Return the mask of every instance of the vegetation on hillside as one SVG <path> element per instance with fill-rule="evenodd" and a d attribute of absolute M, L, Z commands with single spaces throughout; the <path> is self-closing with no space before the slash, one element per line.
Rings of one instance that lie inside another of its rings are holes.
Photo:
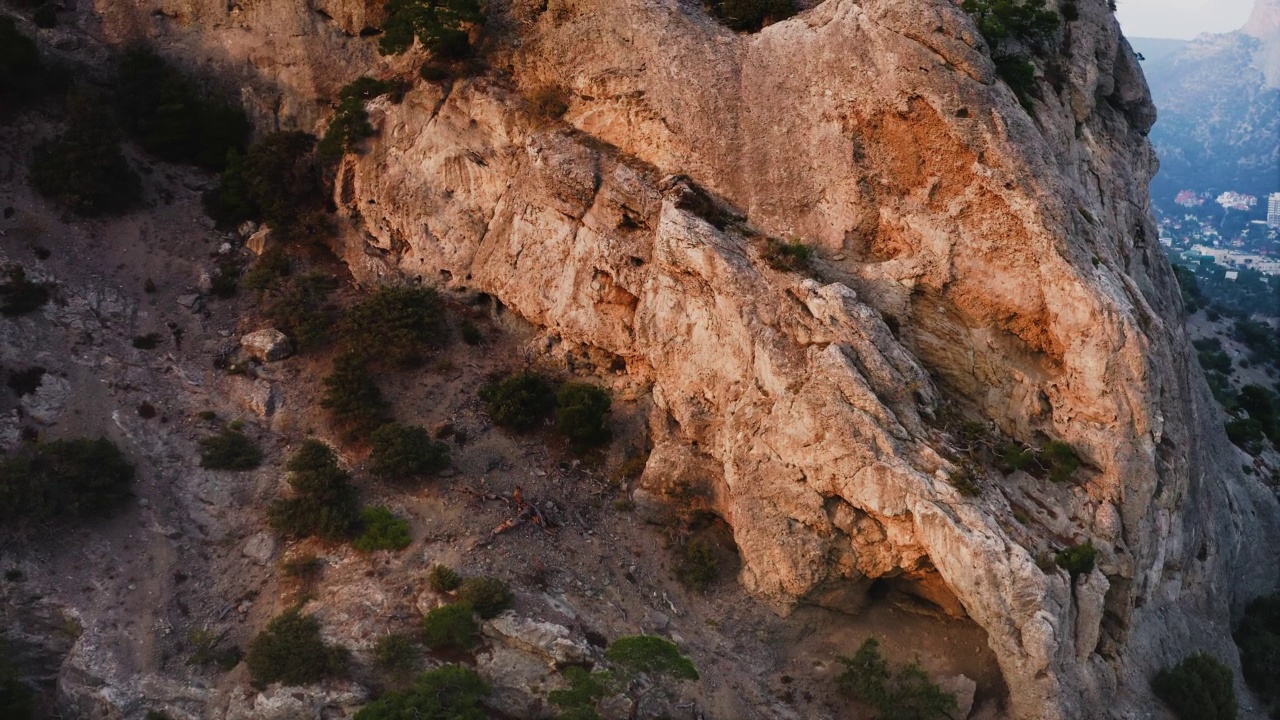
<path fill-rule="evenodd" d="M 257 468 L 262 462 L 263 454 L 258 445 L 239 428 L 233 424 L 225 427 L 216 435 L 200 440 L 201 452 L 200 466 L 209 469 L 242 471 Z"/>
<path fill-rule="evenodd" d="M 756 32 L 766 25 L 787 19 L 799 12 L 795 0 L 708 0 L 704 3 L 708 12 L 730 28 L 739 32 Z"/>
<path fill-rule="evenodd" d="M 250 124 L 243 110 L 212 93 L 203 90 L 189 77 L 175 68 L 148 47 L 136 47 L 126 51 L 118 62 L 116 104 L 123 129 L 147 151 L 164 160 L 198 165 L 213 170 L 222 170 L 226 166 L 229 153 L 243 153 L 249 138 Z"/>
<path fill-rule="evenodd" d="M 880 652 L 878 640 L 869 637 L 853 656 L 837 658 L 846 667 L 836 679 L 836 685 L 840 695 L 873 709 L 878 720 L 945 720 L 957 708 L 956 696 L 945 692 L 929 680 L 927 675 L 917 662 L 896 669 L 892 668 Z"/>
<path fill-rule="evenodd" d="M 1234 634 L 1235 640 L 1240 650 L 1243 677 L 1258 698 L 1271 706 L 1273 718 L 1280 712 L 1280 593 L 1254 600 L 1248 605 L 1241 621 Z"/>
<path fill-rule="evenodd" d="M 360 512 L 360 534 L 351 542 L 354 548 L 362 552 L 371 552 L 379 550 L 402 550 L 411 543 L 410 529 L 407 521 L 397 516 L 385 507 L 367 507 Z"/>
<path fill-rule="evenodd" d="M 229 154 L 218 186 L 204 195 L 205 211 L 222 227 L 231 227 L 246 220 L 259 219 L 269 224 L 273 232 L 282 240 L 305 240 L 326 235 L 330 228 L 324 212 L 325 197 L 320 167 L 316 158 L 314 136 L 298 131 L 270 133 L 255 142 L 243 156 L 233 152 Z"/>
<path fill-rule="evenodd" d="M 80 438 L 50 442 L 22 448 L 0 462 L 0 522 L 24 519 L 43 521 L 105 517 L 130 497 L 130 487 L 135 474 L 134 468 L 124 457 L 115 444 L 104 438 L 95 439 Z"/>
<path fill-rule="evenodd" d="M 350 443 L 366 440 L 377 429 L 391 420 L 389 406 L 362 357 L 347 351 L 334 359 L 332 372 L 322 380 L 325 390 L 320 405 L 330 412 L 333 425 L 341 434 L 343 441 Z"/>
<path fill-rule="evenodd" d="M 555 391 L 547 380 L 533 372 L 519 372 L 497 381 L 486 384 L 480 389 L 480 397 L 485 403 L 488 413 L 496 424 L 518 431 L 531 430 L 551 413 L 556 403 Z"/>
<path fill-rule="evenodd" d="M 565 669 L 564 676 L 569 686 L 549 693 L 548 700 L 561 711 L 557 717 L 572 720 L 600 720 L 600 701 L 612 696 L 623 695 L 630 703 L 630 715 L 634 717 L 642 702 L 652 694 L 666 691 L 671 682 L 699 680 L 699 675 L 691 660 L 672 642 L 663 638 L 647 635 L 618 637 L 605 651 L 609 669 L 593 672 L 581 667 L 572 666 Z"/>
<path fill-rule="evenodd" d="M 448 467 L 450 462 L 450 451 L 447 444 L 432 440 L 427 430 L 420 426 L 389 423 L 374 431 L 371 436 L 372 450 L 372 473 L 389 480 L 400 481 L 432 475 Z"/>
<path fill-rule="evenodd" d="M 348 309 L 339 325 L 339 333 L 345 348 L 367 362 L 385 364 L 402 369 L 417 367 L 423 363 L 429 350 L 444 346 L 448 340 L 444 319 L 444 304 L 436 290 L 428 287 L 386 286 L 380 288 Z"/>
<path fill-rule="evenodd" d="M 1237 713 L 1237 702 L 1234 691 L 1232 670 L 1208 654 L 1194 653 L 1175 666 L 1161 670 L 1152 680 L 1152 688 L 1156 696 L 1181 720 L 1235 720 Z"/>
<path fill-rule="evenodd" d="M 287 685 L 300 685 L 311 684 L 342 673 L 345 669 L 344 653 L 341 648 L 326 644 L 321 637 L 319 620 L 310 615 L 305 615 L 297 608 L 292 608 L 272 620 L 251 642 L 245 660 L 254 684 L 260 687 L 277 682 Z"/>
<path fill-rule="evenodd" d="M 339 93 L 339 104 L 336 113 L 318 146 L 320 156 L 330 161 L 339 158 L 345 153 L 353 151 L 360 140 L 374 135 L 375 131 L 368 119 L 364 102 L 389 93 L 396 102 L 403 96 L 404 86 L 398 81 L 380 80 L 364 76 L 342 88 Z"/>
<path fill-rule="evenodd" d="M 360 520 L 358 495 L 349 475 L 339 467 L 336 456 L 331 448 L 319 440 L 307 439 L 287 463 L 286 468 L 290 473 L 289 484 L 293 492 L 292 496 L 272 501 L 267 511 L 269 523 L 275 529 L 291 537 L 303 537 L 316 536 L 331 542 L 349 539 L 359 526 Z"/>
<path fill-rule="evenodd" d="M 486 21 L 479 0 L 387 0 L 384 6 L 383 32 L 378 42 L 380 52 L 384 54 L 400 54 L 409 49 L 416 38 L 434 56 L 444 59 L 458 59 L 467 56 L 472 51 L 468 30 Z"/>
<path fill-rule="evenodd" d="M 141 179 L 125 159 L 120 146 L 120 135 L 113 118 L 107 110 L 109 99 L 98 91 L 82 86 L 72 91 L 67 98 L 68 127 L 65 132 L 36 146 L 30 165 L 30 182 L 39 193 L 78 214 L 87 217 L 122 213 L 135 207 L 141 199 L 142 187 Z"/>
<path fill-rule="evenodd" d="M 1037 94 L 1036 69 L 1032 56 L 1046 52 L 1061 23 L 1060 15 L 1046 8 L 1046 0 L 964 0 L 962 8 L 974 17 L 978 29 L 990 48 L 997 73 L 1016 95 L 1019 101 L 1028 112 L 1034 113 L 1032 98 Z"/>
<path fill-rule="evenodd" d="M 420 675 L 410 690 L 387 693 L 355 714 L 354 720 L 486 720 L 489 716 L 480 702 L 490 694 L 491 688 L 473 669 L 457 665 L 445 665 Z"/>

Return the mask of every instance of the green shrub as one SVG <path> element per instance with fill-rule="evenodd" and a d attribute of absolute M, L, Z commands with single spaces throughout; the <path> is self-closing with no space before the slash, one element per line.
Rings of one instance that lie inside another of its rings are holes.
<path fill-rule="evenodd" d="M 412 668 L 419 654 L 414 638 L 409 635 L 401 633 L 390 633 L 379 638 L 375 645 L 373 654 L 375 662 L 382 669 L 393 672 L 404 672 Z"/>
<path fill-rule="evenodd" d="M 577 450 L 606 443 L 610 440 L 612 435 L 607 423 L 611 404 L 611 400 L 607 390 L 587 383 L 564 383 L 556 393 L 556 404 L 555 413 L 557 430 L 566 436 Z"/>
<path fill-rule="evenodd" d="M 223 428 L 219 434 L 201 440 L 201 467 L 209 469 L 242 471 L 254 469 L 262 463 L 263 453 L 254 441 L 242 432 L 228 426 Z"/>
<path fill-rule="evenodd" d="M 570 666 L 564 669 L 563 675 L 568 684 L 567 688 L 555 690 L 549 693 L 548 701 L 560 710 L 556 720 L 599 720 L 601 717 L 596 709 L 597 703 L 609 695 L 613 689 L 612 677 L 607 672 L 591 672 L 580 666 Z"/>
<path fill-rule="evenodd" d="M 1060 24 L 1060 17 L 1054 12 L 1046 8 L 1046 0 L 964 0 L 962 8 L 973 17 L 981 34 L 994 51 L 1006 39 L 1041 48 L 1052 39 Z"/>
<path fill-rule="evenodd" d="M 116 100 L 123 127 L 146 150 L 167 161 L 193 164 L 213 170 L 224 170 L 230 152 L 243 153 L 249 139 L 250 124 L 243 110 L 200 90 L 197 85 L 149 48 L 137 47 L 124 52 L 118 67 Z"/>
<path fill-rule="evenodd" d="M 321 637 L 319 621 L 313 616 L 302 614 L 299 609 L 293 608 L 273 619 L 250 643 L 246 661 L 253 683 L 259 687 L 278 682 L 287 685 L 300 685 L 311 684 L 342 673 L 345 669 L 343 654 L 339 648 L 325 644 Z"/>
<path fill-rule="evenodd" d="M 24 268 L 17 264 L 11 264 L 2 268 L 7 281 L 0 283 L 0 315 L 7 317 L 15 317 L 33 312 L 47 303 L 49 298 L 49 291 L 43 284 L 34 282 L 28 279 Z"/>
<path fill-rule="evenodd" d="M 679 581 L 690 589 L 705 593 L 718 578 L 720 565 L 713 546 L 705 540 L 695 539 L 680 547 L 676 572 Z"/>
<path fill-rule="evenodd" d="M 964 0 L 962 8 L 975 18 L 977 26 L 990 48 L 997 73 L 1013 91 L 1021 104 L 1030 113 L 1035 112 L 1031 100 L 1037 94 L 1036 69 L 1029 56 L 1028 51 L 1042 52 L 1046 49 L 1061 23 L 1058 14 L 1045 8 L 1046 0 Z"/>
<path fill-rule="evenodd" d="M 479 345 L 483 343 L 484 337 L 478 326 L 469 319 L 463 322 L 460 329 L 460 333 L 463 340 L 466 344 L 474 346 Z"/>
<path fill-rule="evenodd" d="M 320 403 L 322 407 L 329 410 L 335 427 L 340 430 L 345 441 L 354 442 L 367 438 L 373 431 L 389 421 L 388 405 L 362 358 L 350 353 L 345 353 L 334 359 L 333 371 L 321 381 L 326 390 Z"/>
<path fill-rule="evenodd" d="M 384 507 L 369 507 L 362 510 L 360 515 L 361 533 L 352 543 L 354 548 L 362 552 L 372 552 L 376 550 L 402 550 L 412 543 L 408 521 L 400 518 Z"/>
<path fill-rule="evenodd" d="M 444 307 L 439 295 L 433 288 L 399 286 L 381 288 L 349 309 L 340 324 L 340 333 L 348 351 L 359 354 L 366 359 L 384 360 L 395 367 L 404 368 L 416 367 L 425 360 L 424 350 L 443 346 L 447 340 L 444 321 Z"/>
<path fill-rule="evenodd" d="M 619 637 L 606 649 L 606 657 L 624 678 L 646 675 L 653 677 L 664 676 L 679 680 L 699 680 L 699 675 L 691 660 L 680 652 L 674 642 L 655 636 L 645 635 Z"/>
<path fill-rule="evenodd" d="M 275 326 L 291 338 L 297 352 L 304 352 L 322 347 L 328 341 L 330 329 L 334 322 L 335 311 L 326 301 L 336 286 L 336 281 L 316 273 L 310 273 L 299 277 L 291 278 L 282 284 L 278 294 L 269 303 L 265 312 Z"/>
<path fill-rule="evenodd" d="M 1099 552 L 1092 544 L 1091 541 L 1069 547 L 1055 554 L 1055 563 L 1070 574 L 1073 580 L 1079 576 L 1091 573 L 1095 566 Z"/>
<path fill-rule="evenodd" d="M 794 0 L 709 0 L 706 4 L 708 10 L 730 28 L 740 32 L 756 32 L 766 25 L 789 18 L 798 12 L 798 8 Z"/>
<path fill-rule="evenodd" d="M 519 431 L 530 430 L 551 412 L 556 404 L 556 396 L 550 384 L 539 375 L 529 372 L 520 372 L 497 382 L 487 384 L 480 389 L 480 398 L 485 402 L 487 411 L 496 424 Z"/>
<path fill-rule="evenodd" d="M 471 26 L 484 23 L 485 19 L 479 0 L 387 0 L 384 6 L 383 34 L 379 39 L 379 51 L 384 54 L 400 54 L 409 49 L 416 37 L 429 52 L 438 57 L 449 59 L 465 57 L 471 51 L 467 30 Z"/>
<path fill-rule="evenodd" d="M 1048 443 L 1041 456 L 1042 462 L 1047 468 L 1051 482 L 1060 483 L 1069 480 L 1081 464 L 1073 448 L 1067 443 L 1055 440 Z"/>
<path fill-rule="evenodd" d="M 463 578 L 454 570 L 446 566 L 437 564 L 432 567 L 428 576 L 428 581 L 431 588 L 437 592 L 443 593 L 455 591 L 461 584 Z"/>
<path fill-rule="evenodd" d="M 1161 670 L 1152 681 L 1152 688 L 1156 696 L 1168 706 L 1180 720 L 1235 720 L 1237 713 L 1237 702 L 1235 697 L 1231 670 L 1211 656 L 1203 653 L 1197 653 L 1189 656 L 1176 666 Z"/>
<path fill-rule="evenodd" d="M 1243 677 L 1259 698 L 1272 704 L 1274 710 L 1280 703 L 1280 593 L 1256 599 L 1247 606 L 1242 621 L 1233 635 L 1240 649 Z"/>
<path fill-rule="evenodd" d="M 631 702 L 629 716 L 636 717 L 642 700 L 654 690 L 660 690 L 664 680 L 697 680 L 699 676 L 692 662 L 682 654 L 674 643 L 655 636 L 639 635 L 619 638 L 606 651 L 606 657 L 612 666 L 611 671 L 589 672 L 582 667 L 572 666 L 565 669 L 563 674 L 570 686 L 549 693 L 548 700 L 559 708 L 558 720 L 597 720 L 601 718 L 598 706 L 601 700 L 620 694 Z"/>
<path fill-rule="evenodd" d="M 445 443 L 432 440 L 428 431 L 420 426 L 413 426 L 396 423 L 388 423 L 374 431 L 371 436 L 372 448 L 372 473 L 388 479 L 401 480 L 435 474 L 450 465 L 450 449 Z"/>
<path fill-rule="evenodd" d="M 285 252 L 278 246 L 272 246 L 260 255 L 241 279 L 241 284 L 248 289 L 261 291 L 274 287 L 291 273 L 291 264 Z"/>
<path fill-rule="evenodd" d="M 474 648 L 480 633 L 480 627 L 475 618 L 474 610 L 471 604 L 466 601 L 437 607 L 426 614 L 423 623 L 423 642 L 429 648 L 436 651 L 447 650 L 469 651 Z"/>
<path fill-rule="evenodd" d="M 104 516 L 130 497 L 129 487 L 136 472 L 112 442 L 104 438 L 93 440 L 81 438 L 56 441 L 22 449 L 0 462 L 0 520 L 31 519 L 41 521 L 65 518 L 79 519 Z"/>
<path fill-rule="evenodd" d="M 345 152 L 351 152 L 360 140 L 375 135 L 375 130 L 369 122 L 364 102 L 391 92 L 395 98 L 402 96 L 404 89 L 399 82 L 379 80 L 365 76 L 345 86 L 339 93 L 339 107 L 318 147 L 321 156 L 330 160 L 339 159 Z"/>
<path fill-rule="evenodd" d="M 432 62 L 427 62 L 420 67 L 419 74 L 422 79 L 429 82 L 442 82 L 450 78 L 450 73 L 447 68 Z"/>
<path fill-rule="evenodd" d="M 105 98 L 90 89 L 78 88 L 68 97 L 69 125 L 64 133 L 37 146 L 30 165 L 30 180 L 34 188 L 42 195 L 85 217 L 122 213 L 136 206 L 141 198 L 142 188 L 141 180 L 121 152 L 119 135 L 110 116 L 104 111 Z"/>
<path fill-rule="evenodd" d="M 878 640 L 869 637 L 852 657 L 838 657 L 845 669 L 836 679 L 837 688 L 841 695 L 873 708 L 879 720 L 945 720 L 957 707 L 956 697 L 933 684 L 917 662 L 893 671 L 880 652 Z"/>
<path fill-rule="evenodd" d="M 207 214 L 223 227 L 232 227 L 246 220 L 261 219 L 269 224 L 274 234 L 281 240 L 302 240 L 327 234 L 329 230 L 324 214 L 325 196 L 320 167 L 316 161 L 314 150 L 315 138 L 307 133 L 293 131 L 270 133 L 252 145 L 245 156 L 230 152 L 218 187 L 205 194 L 204 203 Z"/>
<path fill-rule="evenodd" d="M 459 600 L 469 604 L 482 619 L 490 619 L 511 607 L 514 601 L 514 596 L 509 586 L 503 581 L 497 578 L 484 576 L 466 579 L 459 588 L 458 593 Z"/>
<path fill-rule="evenodd" d="M 812 247 L 800 241 L 781 241 L 771 238 L 767 242 L 762 257 L 772 269 L 782 272 L 798 272 L 807 269 L 812 258 L 813 252 Z"/>
<path fill-rule="evenodd" d="M 350 476 L 338 466 L 336 457 L 331 448 L 316 439 L 306 440 L 285 467 L 292 473 L 289 482 L 294 493 L 292 497 L 277 499 L 267 509 L 270 526 L 288 536 L 297 537 L 317 536 L 331 542 L 347 539 L 358 526 L 360 518 L 357 491 L 350 481 Z"/>
<path fill-rule="evenodd" d="M 407 691 L 388 693 L 359 711 L 353 720 L 486 720 L 489 716 L 481 704 L 482 700 L 490 694 L 490 688 L 474 670 L 456 665 L 445 665 L 423 674 L 416 680 L 413 688 Z"/>

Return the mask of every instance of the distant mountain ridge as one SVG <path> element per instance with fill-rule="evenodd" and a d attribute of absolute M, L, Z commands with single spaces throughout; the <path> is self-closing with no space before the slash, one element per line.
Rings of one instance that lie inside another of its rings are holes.
<path fill-rule="evenodd" d="M 1191 41 L 1178 39 L 1137 37 L 1127 37 L 1134 50 L 1142 56 L 1148 63 L 1160 61 L 1183 49 Z"/>
<path fill-rule="evenodd" d="M 1151 185 L 1152 198 L 1159 204 L 1168 204 L 1180 189 L 1216 192 L 1233 190 L 1261 197 L 1267 193 L 1280 191 L 1280 0 L 1259 0 L 1243 30 L 1222 34 L 1204 34 L 1190 41 L 1135 39 L 1132 45 L 1146 57 L 1143 67 L 1160 117 L 1150 134 L 1161 162 L 1161 170 Z"/>

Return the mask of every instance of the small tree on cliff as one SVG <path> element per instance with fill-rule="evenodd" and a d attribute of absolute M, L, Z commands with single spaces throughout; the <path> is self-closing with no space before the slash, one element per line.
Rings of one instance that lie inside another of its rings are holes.
<path fill-rule="evenodd" d="M 385 20 L 383 24 L 383 34 L 379 40 L 379 49 L 384 54 L 401 54 L 410 48 L 415 37 L 431 52 L 438 57 L 453 59 L 465 57 L 471 50 L 467 30 L 469 26 L 486 21 L 478 0 L 387 0 L 384 6 Z"/>

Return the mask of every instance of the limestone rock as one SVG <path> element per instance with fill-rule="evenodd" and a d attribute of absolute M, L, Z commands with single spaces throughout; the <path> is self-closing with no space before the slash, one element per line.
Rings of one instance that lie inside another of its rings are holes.
<path fill-rule="evenodd" d="M 555 688 L 559 684 L 558 675 L 541 658 L 505 645 L 499 645 L 476 655 L 476 670 L 493 688 L 493 692 L 485 701 L 486 705 L 510 717 L 537 719 L 551 717 L 552 713 L 539 690 Z"/>
<path fill-rule="evenodd" d="M 271 231 L 269 227 L 264 225 L 260 229 L 256 229 L 252 234 L 247 237 L 245 246 L 257 255 L 261 255 L 266 252 L 270 244 L 271 238 Z"/>
<path fill-rule="evenodd" d="M 271 381 L 261 378 L 253 378 L 242 376 L 230 376 L 224 381 L 229 384 L 232 393 L 238 400 L 242 406 L 261 417 L 265 418 L 273 416 L 280 405 L 280 395 Z"/>
<path fill-rule="evenodd" d="M 239 688 L 231 694 L 225 713 L 221 717 L 225 720 L 293 720 L 325 717 L 342 718 L 349 717 L 364 704 L 368 702 L 368 693 L 364 688 L 353 683 L 288 687 L 273 685 L 258 693 L 247 687 Z"/>
<path fill-rule="evenodd" d="M 284 333 L 274 328 L 267 328 L 244 335 L 240 341 L 241 348 L 250 356 L 265 362 L 272 362 L 289 357 L 293 351 L 291 341 Z"/>
<path fill-rule="evenodd" d="M 278 544 L 274 534 L 264 531 L 255 534 L 248 539 L 242 549 L 242 554 L 261 565 L 268 565 L 275 556 Z"/>
<path fill-rule="evenodd" d="M 575 639 L 569 629 L 561 625 L 520 617 L 509 611 L 488 622 L 484 628 L 484 634 L 511 647 L 541 656 L 551 666 L 582 663 L 589 657 L 590 649 L 584 639 Z"/>
<path fill-rule="evenodd" d="M 890 577 L 944 591 L 986 631 L 1009 688 L 1010 718 L 1139 717 L 1151 708 L 1149 677 L 1196 648 L 1233 662 L 1231 611 L 1275 585 L 1280 508 L 1271 492 L 1241 474 L 1181 324 L 1178 287 L 1158 245 L 1145 190 L 1156 168 L 1148 136 L 1154 114 L 1140 69 L 1104 0 L 1082 0 L 1063 46 L 1059 88 L 1044 82 L 1034 118 L 1000 80 L 972 20 L 950 0 L 827 0 L 753 35 L 728 32 L 694 3 L 671 0 L 564 0 L 553 3 L 493 3 L 492 76 L 413 87 L 399 104 L 369 103 L 378 141 L 340 161 L 333 187 L 343 226 L 333 244 L 358 280 L 461 278 L 556 338 L 616 356 L 651 394 L 654 450 L 641 484 L 652 499 L 691 483 L 733 530 L 742 557 L 741 584 L 785 613 L 803 600 L 854 608 L 875 578 Z M 358 31 L 377 14 L 365 0 L 324 0 L 321 12 L 279 0 L 229 5 L 205 0 L 93 1 L 96 26 L 111 41 L 152 37 L 162 53 L 189 63 L 211 57 L 232 75 L 259 126 L 315 128 L 336 88 L 383 62 Z M 1099 540 L 1099 569 L 1078 597 L 1064 573 L 1042 573 L 1033 556 L 1061 539 L 1048 525 L 1007 532 L 1008 500 L 998 491 L 967 499 L 941 479 L 953 470 L 927 421 L 950 396 L 1018 439 L 1057 438 L 1071 443 L 1086 463 L 1074 488 L 1030 488 L 1025 495 L 1050 497 L 1068 537 Z M 822 266 L 822 281 L 775 271 L 760 256 L 764 236 L 803 238 L 842 263 Z M 564 129 L 528 116 L 522 93 L 562 78 L 573 98 Z M 1105 656 L 1093 650 L 1101 623 L 1100 597 L 1124 643 Z"/>
<path fill-rule="evenodd" d="M 956 720 L 965 720 L 972 712 L 977 685 L 975 681 L 962 674 L 940 679 L 936 683 L 943 691 L 953 694 L 957 702 L 956 709 L 949 715 Z"/>

